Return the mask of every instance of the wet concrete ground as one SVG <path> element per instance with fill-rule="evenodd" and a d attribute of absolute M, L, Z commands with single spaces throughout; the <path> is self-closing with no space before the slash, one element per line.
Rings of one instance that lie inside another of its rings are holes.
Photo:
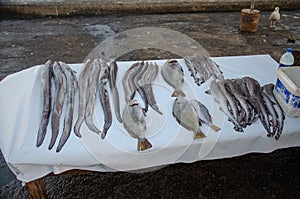
<path fill-rule="evenodd" d="M 0 24 L 0 80 L 8 75 L 26 68 L 43 63 L 48 59 L 61 60 L 67 63 L 80 63 L 93 48 L 106 38 L 119 32 L 135 28 L 151 26 L 168 28 L 184 33 L 197 41 L 213 56 L 270 54 L 277 62 L 287 47 L 300 50 L 300 10 L 290 11 L 281 10 L 282 21 L 274 28 L 268 28 L 268 22 L 269 12 L 262 12 L 257 33 L 240 33 L 239 28 L 240 12 L 173 14 L 85 16 L 80 16 L 69 18 L 59 18 L 1 19 Z M 300 196 L 300 183 L 299 162 L 300 152 L 299 147 L 294 148 L 282 149 L 269 154 L 251 154 L 239 157 L 220 160 L 202 161 L 190 164 L 178 164 L 169 166 L 157 171 L 143 174 L 123 173 L 91 173 L 74 175 L 70 174 L 57 177 L 51 176 L 43 178 L 49 198 L 189 198 L 239 198 L 243 197 L 252 198 L 295 198 Z M 1 154 L 0 169 L 1 182 L 0 198 L 29 198 L 28 191 L 11 175 Z M 126 60 L 157 59 L 171 58 L 172 54 L 155 50 L 135 51 L 124 56 L 119 59 Z M 295 43 L 288 43 L 287 39 L 290 34 L 299 39 Z"/>

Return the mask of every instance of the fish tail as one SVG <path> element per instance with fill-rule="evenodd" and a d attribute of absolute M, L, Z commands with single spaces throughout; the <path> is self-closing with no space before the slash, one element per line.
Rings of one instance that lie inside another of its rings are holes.
<path fill-rule="evenodd" d="M 48 147 L 48 148 L 50 151 L 53 147 L 56 141 L 57 137 L 57 135 L 52 135 L 50 143 Z"/>
<path fill-rule="evenodd" d="M 210 128 L 216 132 L 218 132 L 221 128 L 213 124 L 212 125 L 211 123 Z"/>
<path fill-rule="evenodd" d="M 74 127 L 74 132 L 77 137 L 81 138 L 82 137 L 80 133 L 80 128 L 82 123 L 78 122 L 77 121 Z"/>
<path fill-rule="evenodd" d="M 156 105 L 151 105 L 153 106 L 149 105 L 154 109 L 152 110 L 154 110 L 161 115 L 163 114 L 159 109 L 157 105 L 155 104 Z"/>
<path fill-rule="evenodd" d="M 172 97 L 185 97 L 185 93 L 183 91 L 179 90 L 175 90 L 172 94 Z"/>
<path fill-rule="evenodd" d="M 194 139 L 205 138 L 206 136 L 201 130 L 199 127 L 198 130 L 194 135 Z"/>
<path fill-rule="evenodd" d="M 37 147 L 41 146 L 42 142 L 43 143 L 46 133 L 45 131 L 43 132 L 40 131 L 42 130 L 39 130 L 37 138 L 37 142 L 36 145 Z"/>
<path fill-rule="evenodd" d="M 148 149 L 152 147 L 152 144 L 145 138 L 138 138 L 138 142 L 137 149 L 138 151 L 142 151 Z"/>

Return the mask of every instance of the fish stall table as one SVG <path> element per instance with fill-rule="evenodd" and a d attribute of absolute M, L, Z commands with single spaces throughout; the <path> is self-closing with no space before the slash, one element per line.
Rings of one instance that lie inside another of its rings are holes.
<path fill-rule="evenodd" d="M 266 132 L 259 120 L 244 129 L 244 133 L 236 132 L 231 122 L 228 122 L 227 116 L 219 110 L 219 105 L 206 92 L 209 88 L 209 80 L 200 86 L 196 85 L 191 77 L 183 59 L 178 59 L 184 71 L 185 77 L 183 88 L 187 99 L 197 99 L 207 107 L 212 117 L 213 123 L 222 129 L 216 133 L 204 124 L 201 128 L 207 137 L 203 139 L 193 139 L 193 133 L 180 126 L 172 114 L 172 108 L 175 98 L 171 96 L 173 89 L 164 82 L 160 72 L 153 84 L 154 93 L 159 107 L 164 114 L 160 115 L 150 108 L 146 118 L 147 127 L 146 136 L 152 143 L 152 148 L 142 151 L 137 151 L 137 140 L 128 134 L 121 123 L 115 118 L 113 109 L 113 122 L 105 139 L 101 139 L 99 135 L 90 131 L 84 123 L 81 128 L 82 138 L 78 138 L 72 132 L 65 145 L 58 154 L 54 149 L 48 150 L 51 129 L 49 124 L 44 142 L 40 147 L 36 147 L 36 142 L 42 104 L 40 95 L 41 85 L 41 71 L 43 65 L 35 66 L 8 76 L 0 84 L 0 147 L 6 162 L 8 166 L 20 181 L 25 182 L 33 198 L 43 197 L 45 193 L 41 178 L 51 173 L 55 175 L 74 170 L 83 170 L 103 172 L 126 171 L 143 171 L 165 165 L 177 163 L 189 163 L 201 160 L 207 160 L 232 157 L 254 152 L 268 153 L 280 148 L 300 146 L 300 119 L 286 117 L 282 134 L 278 141 L 272 137 L 268 137 Z M 270 55 L 252 55 L 248 56 L 214 57 L 213 61 L 218 64 L 225 78 L 240 78 L 246 76 L 253 77 L 262 85 L 269 83 L 275 83 L 278 64 Z M 125 72 L 134 62 L 118 62 L 119 70 L 117 78 L 117 86 L 119 91 L 121 111 L 125 106 L 124 93 L 121 80 Z M 96 125 L 100 127 L 104 124 L 103 111 L 98 99 L 95 105 L 94 121 Z M 69 64 L 72 69 L 78 73 L 83 64 Z M 166 60 L 150 60 L 155 62 L 161 67 Z M 74 115 L 78 112 L 75 105 Z M 78 103 L 77 97 L 74 104 Z"/>

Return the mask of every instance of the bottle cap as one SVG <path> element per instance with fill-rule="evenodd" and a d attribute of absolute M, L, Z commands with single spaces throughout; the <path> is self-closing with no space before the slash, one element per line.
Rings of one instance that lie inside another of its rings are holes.
<path fill-rule="evenodd" d="M 292 48 L 288 48 L 287 47 L 286 52 L 290 52 L 291 53 L 292 52 Z"/>

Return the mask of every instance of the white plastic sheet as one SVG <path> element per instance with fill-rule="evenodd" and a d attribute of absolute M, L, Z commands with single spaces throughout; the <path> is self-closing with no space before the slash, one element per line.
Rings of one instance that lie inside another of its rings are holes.
<path fill-rule="evenodd" d="M 173 89 L 164 82 L 160 74 L 155 81 L 154 88 L 157 103 L 163 112 L 162 117 L 151 109 L 147 115 L 147 138 L 154 145 L 151 149 L 140 152 L 136 151 L 137 140 L 129 136 L 124 129 L 123 125 L 117 121 L 113 114 L 113 124 L 104 140 L 83 125 L 81 129 L 82 139 L 76 137 L 73 132 L 59 154 L 55 152 L 56 144 L 52 150 L 48 150 L 50 139 L 51 129 L 49 124 L 47 134 L 43 144 L 40 148 L 35 147 L 41 109 L 40 88 L 40 76 L 42 65 L 33 67 L 8 76 L 0 84 L 0 147 L 6 161 L 19 180 L 26 182 L 37 179 L 52 172 L 56 174 L 73 169 L 79 169 L 105 172 L 110 171 L 126 171 L 139 170 L 144 171 L 148 168 L 181 162 L 187 163 L 202 160 L 231 157 L 253 152 L 267 153 L 279 148 L 291 147 L 300 145 L 300 118 L 286 118 L 283 133 L 279 140 L 267 137 L 264 129 L 259 120 L 246 128 L 244 133 L 240 133 L 233 130 L 232 123 L 227 121 L 227 117 L 219 110 L 219 105 L 212 100 L 210 96 L 204 93 L 209 87 L 209 81 L 199 87 L 194 83 L 183 60 L 179 60 L 183 67 L 185 74 L 184 90 L 188 99 L 197 98 L 209 109 L 215 124 L 221 127 L 220 131 L 216 133 L 206 126 L 201 127 L 203 131 L 208 136 L 204 139 L 193 140 L 193 133 L 179 126 L 172 114 L 172 106 L 175 98 L 170 97 Z M 217 57 L 212 59 L 220 66 L 225 78 L 239 78 L 245 76 L 249 76 L 258 80 L 260 84 L 275 83 L 278 64 L 268 55 Z M 133 62 L 118 62 L 119 70 L 117 83 L 120 94 L 121 110 L 125 107 L 121 77 Z M 99 101 L 96 103 L 94 121 L 101 130 L 104 122 L 102 109 Z M 75 71 L 79 71 L 83 64 L 69 64 Z M 160 66 L 167 60 L 155 60 Z M 76 120 L 77 108 L 73 119 Z"/>

